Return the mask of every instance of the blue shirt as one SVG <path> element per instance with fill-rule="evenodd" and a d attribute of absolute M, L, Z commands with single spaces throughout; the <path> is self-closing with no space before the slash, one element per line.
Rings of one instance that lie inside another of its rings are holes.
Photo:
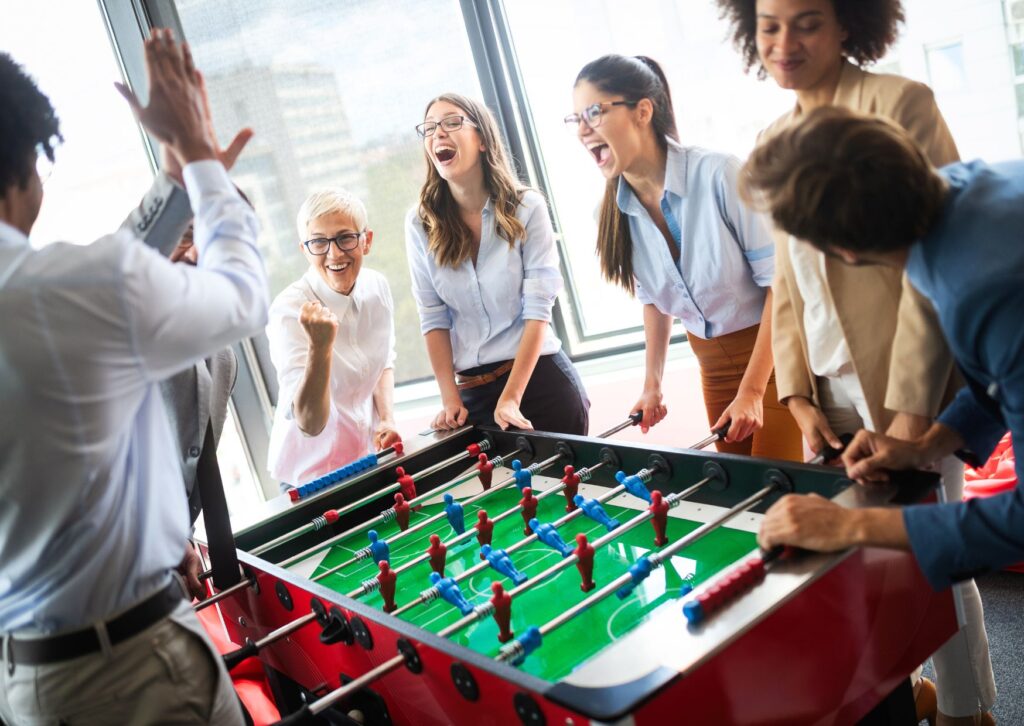
<path fill-rule="evenodd" d="M 219 162 L 205 161 L 186 166 L 184 176 L 195 218 L 195 243 L 199 250 L 199 268 L 172 263 L 140 239 L 138 228 L 130 225 L 87 246 L 57 243 L 35 251 L 20 231 L 0 223 L 0 532 L 0 632 L 50 633 L 76 629 L 108 618 L 166 585 L 184 554 L 190 525 L 178 447 L 170 426 L 158 382 L 247 335 L 256 334 L 266 322 L 268 295 L 262 261 L 255 245 L 258 228 L 255 215 L 237 193 Z M 144 227 L 171 205 L 166 197 L 146 198 Z"/>
<path fill-rule="evenodd" d="M 939 421 L 958 432 L 978 461 L 985 461 L 1008 428 L 1017 445 L 1024 443 L 1024 245 L 1024 162 L 1016 161 L 990 165 L 977 161 L 950 165 L 940 170 L 951 186 L 942 215 L 926 236 L 911 248 L 906 270 L 911 283 L 933 303 L 952 351 L 968 384 L 939 417 Z M 906 508 L 903 516 L 913 550 L 929 581 L 937 590 L 966 577 L 1024 560 L 1024 457 L 1017 456 L 1018 485 L 1014 490 L 989 498 L 976 498 L 966 502 Z"/>
<path fill-rule="evenodd" d="M 423 334 L 436 329 L 450 330 L 455 371 L 464 371 L 481 365 L 514 359 L 524 330 L 526 320 L 551 321 L 553 304 L 563 285 L 551 223 L 544 198 L 530 189 L 524 193 L 516 214 L 526 229 L 526 237 L 511 244 L 498 234 L 492 200 L 488 201 L 483 210 L 481 238 L 476 265 L 470 259 L 455 267 L 439 266 L 428 248 L 427 236 L 415 207 L 406 218 L 406 246 L 412 281 L 412 292 L 417 305 Z M 540 354 L 549 355 L 559 351 L 561 343 L 548 324 Z"/>
<path fill-rule="evenodd" d="M 632 257 L 637 299 L 643 304 L 654 304 L 658 310 L 681 320 L 689 332 L 706 340 L 759 324 L 767 297 L 764 288 L 770 287 L 774 273 L 774 245 L 766 218 L 744 206 L 738 198 L 737 185 L 740 163 L 735 157 L 692 147 L 684 147 L 668 138 L 664 192 L 659 205 L 680 254 L 676 264 L 665 239 L 624 178 L 620 178 L 616 202 L 622 213 L 628 215 L 633 248 Z"/>

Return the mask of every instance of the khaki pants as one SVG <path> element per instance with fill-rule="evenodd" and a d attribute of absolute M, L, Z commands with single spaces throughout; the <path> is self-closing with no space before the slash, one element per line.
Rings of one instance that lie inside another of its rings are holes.
<path fill-rule="evenodd" d="M 753 350 L 759 327 L 759 325 L 707 340 L 688 334 L 688 340 L 700 366 L 703 396 L 709 422 L 712 426 L 735 398 Z M 763 399 L 763 427 L 744 441 L 732 443 L 716 441 L 716 449 L 721 452 L 795 461 L 803 461 L 803 442 L 799 428 L 786 407 L 779 402 L 773 373 L 768 383 Z"/>
<path fill-rule="evenodd" d="M 122 726 L 152 724 L 211 724 L 231 726 L 244 724 L 238 700 L 222 661 L 189 604 L 183 600 L 173 613 L 144 631 L 104 651 L 63 662 L 38 666 L 10 664 L 5 647 L 0 676 L 0 718 L 11 726 Z"/>

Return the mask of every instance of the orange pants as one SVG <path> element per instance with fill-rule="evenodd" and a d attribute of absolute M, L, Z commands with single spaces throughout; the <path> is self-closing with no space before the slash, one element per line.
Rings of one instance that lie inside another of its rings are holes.
<path fill-rule="evenodd" d="M 735 397 L 752 353 L 759 327 L 755 326 L 708 340 L 688 334 L 688 340 L 699 362 L 703 393 L 709 424 L 713 425 Z M 718 451 L 722 452 L 796 461 L 803 461 L 802 435 L 796 423 L 785 406 L 779 403 L 775 381 L 773 373 L 767 385 L 763 401 L 763 427 L 742 442 L 730 443 L 720 441 L 716 443 Z"/>

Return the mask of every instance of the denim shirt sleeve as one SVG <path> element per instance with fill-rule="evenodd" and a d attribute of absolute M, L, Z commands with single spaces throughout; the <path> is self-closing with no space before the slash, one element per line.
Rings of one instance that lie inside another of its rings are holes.
<path fill-rule="evenodd" d="M 737 159 L 731 157 L 720 167 L 720 172 L 715 182 L 715 196 L 722 218 L 738 243 L 751 270 L 756 284 L 761 287 L 770 287 L 774 275 L 774 244 L 769 225 L 764 215 L 749 208 L 739 198 L 738 189 L 739 163 Z"/>
<path fill-rule="evenodd" d="M 427 242 L 423 229 L 417 218 L 417 212 L 415 208 L 406 216 L 406 250 L 412 284 L 412 292 L 420 318 L 422 335 L 434 329 L 450 330 L 452 326 L 450 310 L 438 293 L 431 274 L 431 267 L 428 259 Z"/>
<path fill-rule="evenodd" d="M 523 319 L 550 322 L 552 318 L 552 311 L 555 300 L 563 285 L 555 243 L 553 230 L 545 201 L 541 195 L 533 191 L 525 193 L 523 200 L 526 214 L 526 238 L 522 241 L 523 281 Z"/>

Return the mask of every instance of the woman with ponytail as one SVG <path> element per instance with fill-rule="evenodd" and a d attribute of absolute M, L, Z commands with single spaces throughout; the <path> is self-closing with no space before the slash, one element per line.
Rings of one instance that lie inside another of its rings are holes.
<path fill-rule="evenodd" d="M 423 140 L 428 174 L 417 206 L 407 215 L 406 242 L 415 298 L 431 364 L 440 388 L 443 408 L 433 421 L 434 428 L 451 429 L 469 422 L 582 435 L 587 433 L 589 403 L 578 375 L 550 325 L 554 301 L 563 284 L 545 199 L 537 192 L 518 183 L 492 114 L 483 104 L 459 95 L 446 93 L 432 100 L 417 131 Z"/>
<path fill-rule="evenodd" d="M 680 144 L 668 85 L 660 66 L 650 58 L 607 55 L 587 64 L 578 74 L 573 91 L 574 112 L 566 118 L 608 182 L 600 211 L 597 252 L 604 277 L 635 295 L 642 302 L 646 345 L 645 387 L 633 410 L 642 412 L 644 430 L 664 419 L 662 380 L 672 324 L 680 318 L 699 363 L 708 418 L 711 428 L 728 427 L 726 439 L 718 442 L 719 451 L 797 460 L 803 455 L 799 429 L 776 395 L 772 368 L 770 320 L 774 246 L 767 221 L 740 203 L 736 182 L 741 163 L 729 155 Z"/>

